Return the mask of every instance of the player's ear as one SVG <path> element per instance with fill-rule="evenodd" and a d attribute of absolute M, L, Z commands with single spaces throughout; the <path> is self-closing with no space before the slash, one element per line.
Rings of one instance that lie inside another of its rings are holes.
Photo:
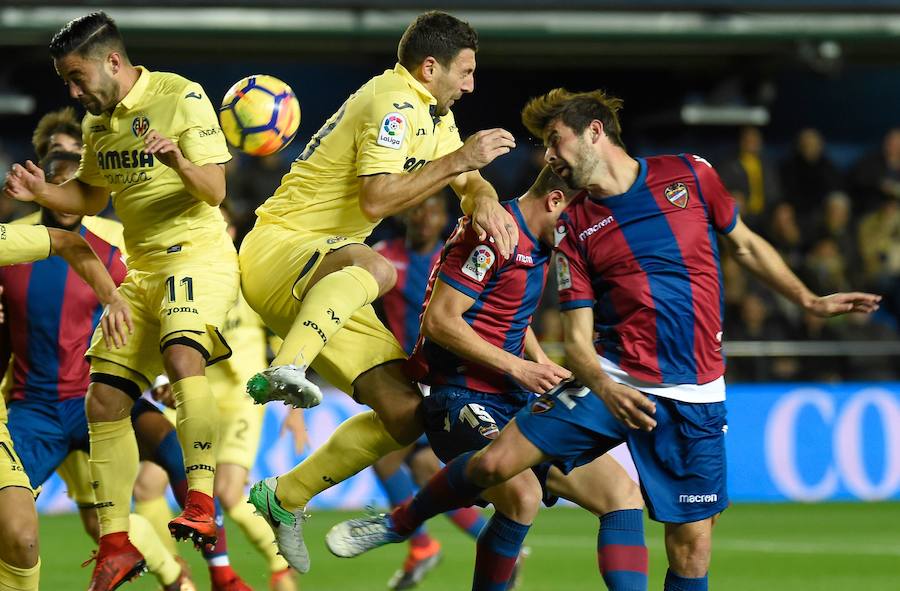
<path fill-rule="evenodd" d="M 598 139 L 602 136 L 604 132 L 603 123 L 597 119 L 591 121 L 589 125 L 590 135 L 590 139 L 591 143 L 596 143 Z"/>
<path fill-rule="evenodd" d="M 424 82 L 430 82 L 434 79 L 438 65 L 439 65 L 436 59 L 431 56 L 427 56 L 420 66 L 420 70 L 421 76 Z"/>
<path fill-rule="evenodd" d="M 560 190 L 556 189 L 548 193 L 546 200 L 547 210 L 549 212 L 553 212 L 565 206 L 565 194 Z"/>

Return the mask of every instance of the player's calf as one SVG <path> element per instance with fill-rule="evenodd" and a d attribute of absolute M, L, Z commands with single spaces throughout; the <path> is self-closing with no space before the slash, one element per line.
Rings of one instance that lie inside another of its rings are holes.
<path fill-rule="evenodd" d="M 469 462 L 466 469 L 466 477 L 481 488 L 490 488 L 506 481 L 523 471 L 546 460 L 545 455 L 525 437 L 518 428 L 514 420 L 503 428 L 498 438 L 489 445 L 477 453 Z"/>

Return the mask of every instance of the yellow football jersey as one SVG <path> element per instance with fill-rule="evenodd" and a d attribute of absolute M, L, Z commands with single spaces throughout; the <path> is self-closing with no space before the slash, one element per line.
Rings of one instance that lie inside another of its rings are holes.
<path fill-rule="evenodd" d="M 50 237 L 47 228 L 43 226 L 31 226 L 0 224 L 0 265 L 7 265 L 32 262 L 50 256 Z"/>
<path fill-rule="evenodd" d="M 373 78 L 354 93 L 311 139 L 274 194 L 256 211 L 260 223 L 273 223 L 304 231 L 342 236 L 363 240 L 378 223 L 368 221 L 362 214 L 359 204 L 359 177 L 373 174 L 411 172 L 459 148 L 462 144 L 452 112 L 440 118 L 432 115 L 436 101 L 429 91 L 398 63 L 393 69 Z"/>
<path fill-rule="evenodd" d="M 95 235 L 110 244 L 116 247 L 124 253 L 124 243 L 123 228 L 120 222 L 110 219 L 98 216 L 84 216 L 81 221 L 82 225 Z M 41 212 L 37 211 L 12 221 L 11 224 L 16 225 L 22 224 L 27 225 L 36 225 L 40 224 L 41 216 Z"/>
<path fill-rule="evenodd" d="M 244 395 L 244 386 L 249 378 L 267 366 L 266 352 L 267 340 L 265 328 L 261 319 L 252 309 L 240 293 L 236 302 L 227 314 L 222 329 L 222 333 L 232 350 L 232 357 L 207 368 L 207 375 L 216 395 L 225 394 L 221 387 L 230 382 L 239 384 L 237 391 L 239 395 Z"/>
<path fill-rule="evenodd" d="M 124 237 L 130 267 L 139 267 L 164 258 L 168 250 L 177 249 L 199 257 L 217 259 L 223 248 L 232 249 L 223 218 L 217 207 L 203 203 L 188 193 L 179 175 L 150 154 L 145 154 L 143 137 L 151 128 L 176 142 L 186 158 L 197 165 L 228 162 L 230 156 L 212 104 L 199 85 L 175 74 L 150 71 L 138 66 L 138 81 L 112 112 L 99 115 L 86 115 L 83 121 L 84 154 L 76 177 L 85 184 L 109 188 L 116 213 L 124 225 Z"/>

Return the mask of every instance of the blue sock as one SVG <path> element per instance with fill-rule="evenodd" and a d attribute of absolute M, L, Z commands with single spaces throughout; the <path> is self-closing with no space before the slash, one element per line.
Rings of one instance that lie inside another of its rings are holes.
<path fill-rule="evenodd" d="M 153 461 L 165 470 L 168 476 L 170 482 L 173 486 L 186 479 L 182 450 L 175 430 L 173 428 L 163 439 L 159 444 L 153 455 Z"/>
<path fill-rule="evenodd" d="M 644 542 L 643 511 L 638 509 L 613 511 L 601 516 L 597 547 L 598 566 L 609 591 L 646 591 L 648 587 L 648 553 Z"/>
<path fill-rule="evenodd" d="M 392 508 L 397 507 L 412 498 L 415 493 L 415 487 L 408 469 L 402 464 L 394 473 L 385 478 L 381 479 L 381 483 L 388 497 Z M 425 534 L 425 526 L 421 525 L 412 535 L 413 538 L 417 538 Z"/>
<path fill-rule="evenodd" d="M 501 591 L 506 590 L 522 545 L 530 527 L 516 522 L 496 511 L 478 537 L 475 568 L 472 591 Z"/>
<path fill-rule="evenodd" d="M 669 569 L 666 574 L 664 587 L 664 591 L 708 591 L 708 575 L 698 578 L 684 578 L 674 573 Z"/>
<path fill-rule="evenodd" d="M 473 507 L 467 507 L 450 511 L 445 514 L 455 525 L 472 537 L 476 539 L 487 524 L 487 520 L 481 514 L 479 510 Z"/>
<path fill-rule="evenodd" d="M 228 555 L 227 540 L 224 525 L 224 513 L 218 498 L 214 496 L 215 516 L 215 521 L 217 528 L 217 541 L 215 546 L 212 550 L 208 550 L 204 547 L 201 551 L 204 558 L 211 567 L 216 566 L 226 566 L 230 563 Z"/>

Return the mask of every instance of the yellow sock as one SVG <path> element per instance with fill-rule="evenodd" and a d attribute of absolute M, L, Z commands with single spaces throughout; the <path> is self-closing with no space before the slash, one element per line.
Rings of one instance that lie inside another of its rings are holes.
<path fill-rule="evenodd" d="M 90 453 L 89 463 L 91 478 L 94 483 L 99 522 L 99 532 L 101 536 L 111 533 L 128 531 L 131 496 L 139 466 L 138 448 L 129 416 L 116 421 L 89 423 Z"/>
<path fill-rule="evenodd" d="M 181 573 L 181 567 L 172 554 L 166 548 L 154 528 L 146 518 L 132 513 L 129 517 L 129 528 L 128 535 L 131 542 L 141 553 L 145 560 L 147 568 L 163 586 L 173 583 Z M 170 538 L 167 531 L 166 538 Z"/>
<path fill-rule="evenodd" d="M 161 496 L 154 499 L 143 501 L 135 501 L 134 506 L 134 513 L 146 519 L 168 551 L 173 554 L 177 554 L 177 550 L 174 539 L 170 534 L 168 530 L 168 523 L 172 518 L 172 514 L 165 496 Z"/>
<path fill-rule="evenodd" d="M 41 561 L 39 560 L 33 567 L 27 568 L 22 568 L 11 565 L 0 559 L 0 591 L 38 591 L 39 587 L 40 571 Z"/>
<path fill-rule="evenodd" d="M 260 516 L 256 515 L 245 497 L 243 500 L 227 511 L 227 516 L 240 527 L 246 537 L 266 559 L 270 572 L 278 572 L 289 567 L 283 556 L 278 554 L 272 530 Z"/>
<path fill-rule="evenodd" d="M 308 366 L 324 347 L 327 342 L 343 325 L 356 310 L 372 302 L 378 297 L 379 287 L 374 277 L 364 267 L 350 266 L 329 274 L 312 286 L 303 298 L 299 311 L 274 360 L 271 365 L 288 365 L 302 360 Z"/>
<path fill-rule="evenodd" d="M 182 448 L 189 489 L 199 491 L 212 496 L 216 461 L 215 447 L 218 429 L 218 415 L 216 403 L 206 376 L 192 376 L 172 383 L 172 389 L 176 404 L 177 421 L 176 428 L 177 436 Z"/>
<path fill-rule="evenodd" d="M 372 410 L 352 416 L 339 425 L 325 443 L 291 471 L 279 477 L 276 492 L 277 497 L 284 508 L 292 511 L 306 505 L 314 495 L 354 475 L 388 453 L 404 446 L 399 443 L 388 433 L 380 419 Z"/>

